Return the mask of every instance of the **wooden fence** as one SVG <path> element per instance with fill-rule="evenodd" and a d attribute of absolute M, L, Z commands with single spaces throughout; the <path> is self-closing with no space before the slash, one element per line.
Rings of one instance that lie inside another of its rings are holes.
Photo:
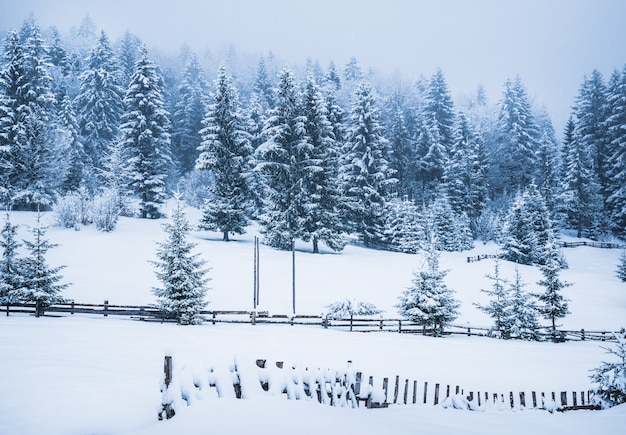
<path fill-rule="evenodd" d="M 203 373 L 182 373 L 183 369 L 175 372 L 172 356 L 165 356 L 162 389 L 162 408 L 158 419 L 168 419 L 174 416 L 178 407 L 187 406 L 199 398 L 208 396 L 244 398 L 261 397 L 265 395 L 282 396 L 294 400 L 307 400 L 334 406 L 354 408 L 362 406 L 369 408 L 386 408 L 391 405 L 429 405 L 472 410 L 476 410 L 495 407 L 499 409 L 543 409 L 551 412 L 584 409 L 600 409 L 593 401 L 592 391 L 548 392 L 525 391 L 501 393 L 482 391 L 465 391 L 457 385 L 430 384 L 416 380 L 383 377 L 382 384 L 375 382 L 374 376 L 367 376 L 353 369 L 351 360 L 345 368 L 339 370 L 289 366 L 280 361 L 269 365 L 265 359 L 258 359 L 254 367 L 246 367 L 246 362 L 236 361 L 227 368 L 222 367 L 222 371 L 228 370 L 227 376 L 220 376 L 214 367 Z M 214 394 L 208 394 L 206 389 L 214 389 Z"/>
<path fill-rule="evenodd" d="M 280 324 L 314 326 L 319 326 L 326 329 L 335 329 L 353 332 L 388 332 L 430 335 L 434 332 L 426 326 L 405 319 L 359 316 L 355 316 L 345 319 L 334 318 L 327 316 L 298 314 L 294 315 L 272 314 L 266 311 L 230 310 L 206 310 L 201 312 L 206 322 L 214 325 L 218 323 L 249 324 Z M 51 316 L 80 314 L 98 316 L 126 316 L 133 320 L 146 321 L 167 322 L 172 320 L 165 319 L 159 309 L 153 306 L 116 305 L 105 301 L 101 304 L 92 304 L 74 303 L 54 304 L 46 309 L 46 315 Z M 613 331 L 579 329 L 581 330 L 557 330 L 556 341 L 584 341 L 588 340 L 603 341 L 614 341 L 615 337 Z M 487 327 L 464 325 L 449 325 L 442 335 L 458 335 L 487 337 L 492 335 L 492 329 Z M 35 314 L 36 304 L 10 304 L 1 308 L 7 315 L 20 313 Z M 540 338 L 548 340 L 555 340 L 550 328 L 543 328 L 538 333 Z"/>

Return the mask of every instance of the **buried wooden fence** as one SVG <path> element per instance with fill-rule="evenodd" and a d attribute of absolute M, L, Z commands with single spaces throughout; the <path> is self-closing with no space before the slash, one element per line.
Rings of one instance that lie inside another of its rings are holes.
<path fill-rule="evenodd" d="M 601 409 L 594 403 L 592 391 L 548 392 L 525 391 L 502 393 L 483 391 L 465 391 L 457 385 L 431 384 L 398 376 L 382 379 L 382 384 L 376 383 L 373 376 L 365 376 L 362 372 L 353 370 L 351 361 L 341 370 L 303 368 L 296 366 L 287 366 L 281 361 L 268 365 L 266 359 L 258 359 L 255 364 L 236 361 L 228 367 L 226 376 L 220 376 L 214 367 L 206 373 L 183 373 L 185 369 L 174 371 L 173 357 L 166 355 L 164 359 L 164 370 L 162 388 L 162 409 L 158 416 L 160 420 L 172 418 L 179 406 L 188 406 L 199 398 L 206 397 L 208 389 L 215 389 L 213 396 L 243 399 L 266 396 L 283 396 L 288 399 L 313 401 L 331 406 L 355 408 L 362 406 L 366 408 L 386 408 L 391 405 L 429 405 L 470 410 L 479 410 L 488 408 L 507 409 L 537 409 L 552 412 L 585 409 Z"/>

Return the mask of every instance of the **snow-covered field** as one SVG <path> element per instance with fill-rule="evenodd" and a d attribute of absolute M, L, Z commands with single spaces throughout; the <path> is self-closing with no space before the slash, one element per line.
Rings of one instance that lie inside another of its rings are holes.
<path fill-rule="evenodd" d="M 160 384 L 165 353 L 173 354 L 175 369 L 257 358 L 316 367 L 343 367 L 351 359 L 355 368 L 378 379 L 398 375 L 423 382 L 459 385 L 467 391 L 582 391 L 590 388 L 589 371 L 609 357 L 597 342 L 533 343 L 460 336 L 439 339 L 390 333 L 355 333 L 300 326 L 206 324 L 192 327 L 138 322 L 122 318 L 78 316 L 34 318 L 24 315 L 0 316 L 0 434 L 64 434 L 257 433 L 261 434 L 345 432 L 356 433 L 466 433 L 555 434 L 617 433 L 626 423 L 625 406 L 605 411 L 576 411 L 558 415 L 533 410 L 469 412 L 429 406 L 398 406 L 377 410 L 332 408 L 314 403 L 273 398 L 200 400 L 181 410 L 169 422 L 155 420 L 161 405 Z M 122 219 L 116 231 L 107 235 L 87 226 L 78 231 L 50 227 L 47 238 L 61 245 L 49 251 L 49 263 L 68 266 L 62 272 L 65 281 L 72 283 L 64 295 L 83 303 L 146 304 L 155 302 L 150 289 L 158 284 L 149 260 L 155 260 L 156 241 L 164 238 L 159 221 Z M 310 254 L 310 245 L 300 244 L 296 253 L 296 306 L 299 314 L 320 314 L 329 303 L 352 297 L 373 303 L 389 317 L 398 317 L 394 307 L 401 292 L 407 287 L 422 257 L 348 247 L 341 253 Z M 561 276 L 575 285 L 564 290 L 572 313 L 561 322 L 566 329 L 618 329 L 626 325 L 626 287 L 614 274 L 621 251 L 579 247 L 564 251 L 570 267 Z M 225 244 L 216 233 L 193 233 L 194 240 L 211 268 L 210 308 L 219 310 L 252 309 L 253 227 L 249 233 Z M 496 253 L 497 246 L 478 244 L 472 252 L 442 254 L 441 265 L 450 270 L 447 281 L 462 302 L 456 325 L 490 326 L 490 319 L 472 305 L 486 300 L 480 289 L 491 285 L 485 274 L 493 272 L 493 260 L 467 264 L 467 255 Z M 291 254 L 261 246 L 261 309 L 278 315 L 291 313 Z M 535 268 L 519 266 L 528 290 L 540 290 L 535 284 L 540 274 Z M 12 222 L 32 225 L 35 219 L 32 213 L 12 213 Z M 501 271 L 506 276 L 513 275 L 514 266 L 503 261 Z M 189 210 L 191 223 L 198 211 Z M 51 223 L 52 213 L 42 217 Z M 22 227 L 21 236 L 30 236 Z"/>

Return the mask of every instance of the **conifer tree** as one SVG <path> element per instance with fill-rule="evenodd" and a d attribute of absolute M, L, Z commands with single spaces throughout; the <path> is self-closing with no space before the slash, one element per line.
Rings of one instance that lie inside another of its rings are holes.
<path fill-rule="evenodd" d="M 304 214 L 304 224 L 303 240 L 312 239 L 314 254 L 319 252 L 318 242 L 322 241 L 333 250 L 338 251 L 342 250 L 345 245 L 342 235 L 343 231 L 343 224 L 340 219 L 341 195 L 338 183 L 339 160 L 337 143 L 334 136 L 332 126 L 327 117 L 326 103 L 319 87 L 312 76 L 309 76 L 302 98 L 302 109 L 304 116 L 304 127 L 310 147 L 307 158 L 304 164 L 302 186 L 305 199 Z"/>
<path fill-rule="evenodd" d="M 511 335 L 512 321 L 511 308 L 511 297 L 510 290 L 507 286 L 507 280 L 500 277 L 500 267 L 499 260 L 496 258 L 494 266 L 494 275 L 487 274 L 486 276 L 493 282 L 491 289 L 481 289 L 481 291 L 487 294 L 490 298 L 489 302 L 485 305 L 478 304 L 474 304 L 477 308 L 490 316 L 494 321 L 494 326 L 490 329 L 490 333 L 500 338 L 508 339 Z"/>
<path fill-rule="evenodd" d="M 255 153 L 257 164 L 255 170 L 260 172 L 264 177 L 266 192 L 264 211 L 260 219 L 265 240 L 268 245 L 281 249 L 290 249 L 294 241 L 302 237 L 304 211 L 302 207 L 305 199 L 302 184 L 303 167 L 311 149 L 305 131 L 305 118 L 301 113 L 295 79 L 291 71 L 286 68 L 279 75 L 279 82 L 276 91 L 276 106 L 271 111 L 263 132 L 266 141 L 258 147 Z"/>
<path fill-rule="evenodd" d="M 604 409 L 626 403 L 626 336 L 623 329 L 615 333 L 616 343 L 615 348 L 604 348 L 609 354 L 613 356 L 613 361 L 608 362 L 604 362 L 594 370 L 590 378 L 597 386 L 594 392 L 594 398 Z"/>
<path fill-rule="evenodd" d="M 47 228 L 41 225 L 40 214 L 37 215 L 37 224 L 32 230 L 33 240 L 23 240 L 29 254 L 21 260 L 21 267 L 22 279 L 20 288 L 15 291 L 13 299 L 22 303 L 35 303 L 35 311 L 36 317 L 42 316 L 47 308 L 54 304 L 62 303 L 67 300 L 60 295 L 70 284 L 59 284 L 63 277 L 58 273 L 66 266 L 51 267 L 47 264 L 46 255 L 48 250 L 59 245 L 50 243 L 45 237 Z"/>
<path fill-rule="evenodd" d="M 201 310 L 206 306 L 205 298 L 208 279 L 204 277 L 208 273 L 208 269 L 204 269 L 205 261 L 199 259 L 199 254 L 193 254 L 192 250 L 197 246 L 187 240 L 190 227 L 179 197 L 177 197 L 176 207 L 173 211 L 171 221 L 162 225 L 168 236 L 166 241 L 158 244 L 157 255 L 158 260 L 153 263 L 156 268 L 156 276 L 162 282 L 162 287 L 152 289 L 158 300 L 158 306 L 167 318 L 174 319 L 182 325 L 202 324 Z"/>
<path fill-rule="evenodd" d="M 77 116 L 79 130 L 92 164 L 96 168 L 101 168 L 103 157 L 108 148 L 119 132 L 120 122 L 123 111 L 123 100 L 124 90 L 121 84 L 120 71 L 116 56 L 111 46 L 107 35 L 103 30 L 96 46 L 90 53 L 86 60 L 86 67 L 80 78 L 80 89 L 76 98 Z"/>
<path fill-rule="evenodd" d="M 553 238 L 550 238 L 545 246 L 544 263 L 539 267 L 544 278 L 536 283 L 545 288 L 545 292 L 537 296 L 539 300 L 542 304 L 539 309 L 544 318 L 551 321 L 553 339 L 556 340 L 556 321 L 570 313 L 568 307 L 568 300 L 561 293 L 563 289 L 573 284 L 560 280 L 559 274 L 563 267 L 560 251 Z"/>
<path fill-rule="evenodd" d="M 2 237 L 0 240 L 0 247 L 2 250 L 2 256 L 0 259 L 0 305 L 6 305 L 15 302 L 16 295 L 16 291 L 21 288 L 21 276 L 20 263 L 21 259 L 18 256 L 17 252 L 20 247 L 20 243 L 16 239 L 18 225 L 11 224 L 9 212 L 7 212 L 5 222 L 0 232 Z"/>
<path fill-rule="evenodd" d="M 435 336 L 441 335 L 445 327 L 457 317 L 460 304 L 454 297 L 454 290 L 447 287 L 444 281 L 447 271 L 439 270 L 439 255 L 431 242 L 425 254 L 425 262 L 421 268 L 414 272 L 413 286 L 404 291 L 397 306 L 400 314 L 414 322 L 420 323 L 426 327 L 431 328 Z"/>
<path fill-rule="evenodd" d="M 165 109 L 162 93 L 162 80 L 157 71 L 156 65 L 148 59 L 147 49 L 143 48 L 141 58 L 136 62 L 134 72 L 124 100 L 125 108 L 121 128 L 123 136 L 122 143 L 127 152 L 129 157 L 127 161 L 131 178 L 130 186 L 140 199 L 139 213 L 141 218 L 158 218 L 162 216 L 159 206 L 163 203 L 166 197 L 165 182 L 171 167 L 170 138 L 169 132 L 170 126 L 169 115 Z"/>
<path fill-rule="evenodd" d="M 340 174 L 349 220 L 356 231 L 361 237 L 366 247 L 381 240 L 384 223 L 383 216 L 385 199 L 395 181 L 388 163 L 388 141 L 384 138 L 382 125 L 379 119 L 379 113 L 370 83 L 361 82 L 357 89 L 351 111 L 346 143 L 343 150 L 343 162 L 340 170 Z"/>
<path fill-rule="evenodd" d="M 539 338 L 538 331 L 541 328 L 538 321 L 539 309 L 536 303 L 535 296 L 523 290 L 526 284 L 523 282 L 518 268 L 516 266 L 514 279 L 509 288 L 510 300 L 510 308 L 508 322 L 511 336 L 517 338 L 525 340 L 536 340 Z"/>
<path fill-rule="evenodd" d="M 245 130 L 245 122 L 240 112 L 238 94 L 230 76 L 226 74 L 223 65 L 218 71 L 215 86 L 214 103 L 210 105 L 207 115 L 203 122 L 205 128 L 201 131 L 202 143 L 199 149 L 201 153 L 196 162 L 196 168 L 202 170 L 210 170 L 215 178 L 211 189 L 212 197 L 205 203 L 200 228 L 222 231 L 224 241 L 229 241 L 229 233 L 244 234 L 247 223 L 247 213 L 249 209 L 250 192 L 249 185 L 250 162 L 252 150 L 248 134 Z"/>
<path fill-rule="evenodd" d="M 202 139 L 200 131 L 204 128 L 203 121 L 207 111 L 208 88 L 202 68 L 195 54 L 193 54 L 186 65 L 182 81 L 177 90 L 178 101 L 176 102 L 172 116 L 172 127 L 171 144 L 172 152 L 181 174 L 185 174 L 194 168 L 197 159 L 199 155 L 198 149 L 201 145 Z"/>
<path fill-rule="evenodd" d="M 605 190 L 607 195 L 606 206 L 607 212 L 610 217 L 614 232 L 620 237 L 626 237 L 626 146 L 626 133 L 623 126 L 626 125 L 626 66 L 621 71 L 617 71 L 612 75 L 607 98 L 608 110 L 608 115 L 605 126 L 608 135 L 607 156 L 607 174 Z"/>
<path fill-rule="evenodd" d="M 387 202 L 385 212 L 384 243 L 392 250 L 405 253 L 410 253 L 415 254 L 422 248 L 426 239 L 424 224 L 417 206 L 406 196 L 404 199 L 394 198 Z"/>

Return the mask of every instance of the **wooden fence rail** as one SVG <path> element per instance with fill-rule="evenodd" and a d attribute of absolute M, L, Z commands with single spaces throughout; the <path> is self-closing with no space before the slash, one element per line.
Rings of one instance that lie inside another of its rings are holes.
<path fill-rule="evenodd" d="M 457 385 L 432 384 L 398 376 L 382 378 L 382 383 L 376 382 L 374 378 L 352 368 L 352 362 L 348 361 L 346 367 L 338 370 L 290 366 L 281 361 L 270 364 L 264 359 L 257 359 L 254 366 L 247 362 L 236 361 L 228 367 L 219 368 L 213 367 L 203 373 L 185 373 L 175 371 L 171 355 L 165 355 L 162 389 L 162 408 L 158 419 L 168 419 L 174 416 L 178 407 L 189 406 L 194 400 L 207 396 L 206 389 L 215 388 L 213 396 L 222 397 L 249 398 L 266 395 L 281 395 L 292 400 L 312 400 L 322 404 L 345 407 L 386 408 L 391 405 L 430 405 L 473 410 L 495 407 L 499 409 L 521 409 L 525 408 L 542 409 L 552 412 L 582 409 L 600 409 L 593 401 L 593 391 L 549 392 L 524 391 L 501 393 L 482 391 L 466 391 Z"/>
<path fill-rule="evenodd" d="M 218 323 L 261 324 L 282 324 L 312 326 L 318 326 L 328 329 L 335 329 L 353 332 L 389 332 L 431 335 L 433 330 L 421 324 L 404 319 L 376 317 L 356 316 L 347 319 L 318 315 L 305 315 L 301 314 L 293 315 L 271 314 L 267 311 L 229 310 L 205 310 L 200 313 L 205 316 L 206 322 L 214 325 Z M 106 300 L 101 304 L 86 304 L 73 302 L 53 305 L 45 309 L 48 315 L 68 314 L 73 315 L 78 314 L 104 316 L 126 316 L 134 320 L 164 322 L 170 321 L 164 317 L 157 307 L 151 306 L 115 305 Z M 614 341 L 615 337 L 613 331 L 579 329 L 581 330 L 558 330 L 556 336 L 559 341 L 583 341 L 587 340 L 606 341 Z M 476 326 L 449 325 L 442 335 L 491 336 L 491 328 Z M 10 304 L 3 307 L 7 317 L 12 313 L 35 314 L 36 304 Z M 553 340 L 554 336 L 548 327 L 537 333 L 542 339 Z"/>

